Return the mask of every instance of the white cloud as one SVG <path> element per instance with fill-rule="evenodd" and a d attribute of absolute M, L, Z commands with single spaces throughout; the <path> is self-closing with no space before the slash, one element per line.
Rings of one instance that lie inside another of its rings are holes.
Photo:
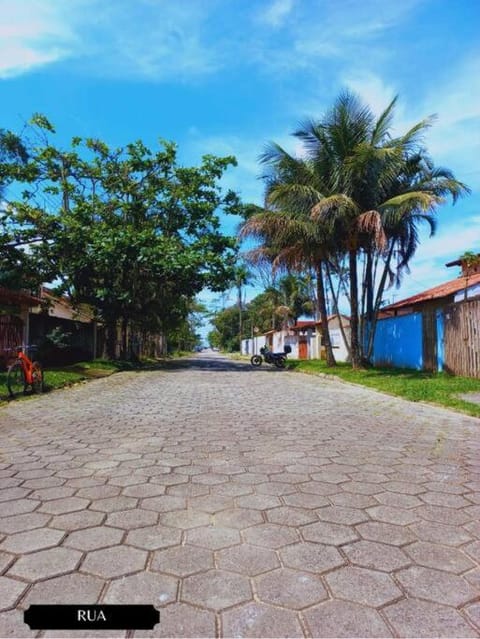
<path fill-rule="evenodd" d="M 267 24 L 272 27 L 278 27 L 282 25 L 293 9 L 294 4 L 294 0 L 274 0 L 270 5 L 261 11 L 258 15 L 259 21 Z"/>
<path fill-rule="evenodd" d="M 0 14 L 1 18 L 0 29 L 0 78 L 12 77 L 66 57 L 71 53 L 75 38 L 67 23 L 63 20 L 52 0 L 23 0 L 23 2 L 13 2 L 6 0 L 0 0 Z"/>
<path fill-rule="evenodd" d="M 67 58 L 80 59 L 90 72 L 119 76 L 133 76 L 156 80 L 168 78 L 181 79 L 213 72 L 222 64 L 216 48 L 203 40 L 206 35 L 202 27 L 209 10 L 196 3 L 187 4 L 161 3 L 151 0 L 138 0 L 134 3 L 127 0 L 105 3 L 98 0 L 69 0 L 65 3 L 55 0 L 0 0 L 0 79 L 22 74 L 40 66 Z"/>

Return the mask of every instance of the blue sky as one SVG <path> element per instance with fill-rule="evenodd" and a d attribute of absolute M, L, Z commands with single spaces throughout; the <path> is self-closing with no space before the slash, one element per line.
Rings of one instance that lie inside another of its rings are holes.
<path fill-rule="evenodd" d="M 480 250 L 480 38 L 480 0 L 137 0 L 0 0 L 0 115 L 0 127 L 19 131 L 33 112 L 42 112 L 56 125 L 60 140 L 66 144 L 72 135 L 96 136 L 115 146 L 140 138 L 152 147 L 160 137 L 177 141 L 182 163 L 197 163 L 203 153 L 234 154 L 240 165 L 226 176 L 224 184 L 237 190 L 246 201 L 262 202 L 262 186 L 257 158 L 266 142 L 273 139 L 293 151 L 297 150 L 290 134 L 305 117 L 321 117 L 343 87 L 354 90 L 378 113 L 399 93 L 396 124 L 397 133 L 434 112 L 439 117 L 425 140 L 436 163 L 448 167 L 472 189 L 472 195 L 453 206 L 445 205 L 438 212 L 439 227 L 436 236 L 423 242 L 401 289 L 389 292 L 396 300 L 457 276 L 457 269 L 445 269 L 444 264 L 467 250 Z M 225 229 L 233 232 L 236 223 L 226 220 Z"/>

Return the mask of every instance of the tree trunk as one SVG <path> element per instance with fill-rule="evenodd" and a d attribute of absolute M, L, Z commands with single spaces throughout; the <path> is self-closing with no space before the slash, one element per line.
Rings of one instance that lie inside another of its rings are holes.
<path fill-rule="evenodd" d="M 116 359 L 116 354 L 117 328 L 115 320 L 106 320 L 105 324 L 105 328 L 106 336 L 104 347 L 104 358 L 112 360 Z"/>
<path fill-rule="evenodd" d="M 328 318 L 326 306 L 325 291 L 323 276 L 322 262 L 319 262 L 318 266 L 316 269 L 317 293 L 318 308 L 320 317 L 323 340 L 323 344 L 326 352 L 326 363 L 328 367 L 336 366 L 336 363 L 330 339 L 328 324 Z"/>
<path fill-rule="evenodd" d="M 359 338 L 358 296 L 357 256 L 357 249 L 350 249 L 349 254 L 350 293 L 351 315 L 350 319 L 351 337 L 351 360 L 353 369 L 359 369 L 361 364 L 361 360 Z"/>
<path fill-rule="evenodd" d="M 391 260 L 392 259 L 395 242 L 392 241 L 384 267 L 381 279 L 379 285 L 372 315 L 372 320 L 369 329 L 369 333 L 368 344 L 366 354 L 366 358 L 370 361 L 373 353 L 374 339 L 379 311 L 385 287 L 386 280 Z"/>
<path fill-rule="evenodd" d="M 340 331 L 342 336 L 343 341 L 347 349 L 348 357 L 350 357 L 351 353 L 351 346 L 346 334 L 341 315 L 339 310 L 338 301 L 339 289 L 337 293 L 335 293 L 332 280 L 330 268 L 328 262 L 326 264 L 326 269 L 327 277 L 329 282 L 330 290 L 332 291 L 333 309 L 334 314 L 336 314 L 338 318 Z"/>
<path fill-rule="evenodd" d="M 121 327 L 121 358 L 126 360 L 129 359 L 128 346 L 128 318 L 122 318 Z"/>

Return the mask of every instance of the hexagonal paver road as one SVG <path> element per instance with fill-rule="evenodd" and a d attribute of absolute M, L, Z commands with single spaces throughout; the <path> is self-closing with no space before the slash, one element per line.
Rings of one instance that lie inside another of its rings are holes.
<path fill-rule="evenodd" d="M 33 603 L 146 603 L 159 608 L 162 619 L 153 631 L 104 631 L 103 636 L 144 637 L 329 637 L 480 637 L 480 421 L 438 408 L 415 404 L 333 380 L 264 368 L 253 370 L 248 363 L 231 361 L 216 354 L 203 354 L 168 364 L 163 370 L 120 374 L 22 402 L 10 403 L 0 409 L 0 637 L 57 636 L 54 631 L 30 631 L 23 623 L 23 611 Z"/>

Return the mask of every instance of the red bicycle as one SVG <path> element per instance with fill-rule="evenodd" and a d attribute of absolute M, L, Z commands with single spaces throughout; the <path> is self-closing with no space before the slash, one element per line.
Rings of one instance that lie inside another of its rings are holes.
<path fill-rule="evenodd" d="M 7 387 L 11 398 L 20 393 L 26 394 L 29 385 L 33 392 L 43 392 L 44 388 L 44 378 L 42 366 L 38 361 L 31 361 L 24 351 L 24 347 L 18 347 L 15 349 L 17 354 L 16 361 L 8 367 L 7 376 Z M 34 347 L 28 347 L 33 350 Z"/>

